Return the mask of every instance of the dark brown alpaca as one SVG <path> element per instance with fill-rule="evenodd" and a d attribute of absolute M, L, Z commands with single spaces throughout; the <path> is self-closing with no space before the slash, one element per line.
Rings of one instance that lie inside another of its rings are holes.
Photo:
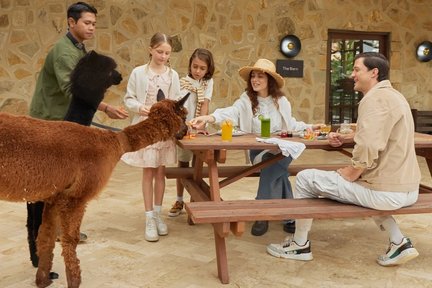
<path fill-rule="evenodd" d="M 76 251 L 81 223 L 88 201 L 94 198 L 106 184 L 116 164 L 124 153 L 135 151 L 157 142 L 184 136 L 187 129 L 185 122 L 187 112 L 183 105 L 187 96 L 179 101 L 163 100 L 153 105 L 148 119 L 135 125 L 130 126 L 119 132 L 102 130 L 64 121 L 46 121 L 23 116 L 15 116 L 0 112 L 0 199 L 8 201 L 44 201 L 45 205 L 42 222 L 39 232 L 37 244 L 39 264 L 36 276 L 36 286 L 47 287 L 53 282 L 48 275 L 52 268 L 53 252 L 59 224 L 62 232 L 61 242 L 68 286 L 72 288 L 79 287 L 81 282 L 81 273 Z"/>

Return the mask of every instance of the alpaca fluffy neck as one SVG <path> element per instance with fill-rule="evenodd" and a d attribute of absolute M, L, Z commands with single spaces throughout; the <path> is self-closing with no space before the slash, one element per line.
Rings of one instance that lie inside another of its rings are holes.
<path fill-rule="evenodd" d="M 128 152 L 132 152 L 136 151 L 160 141 L 164 141 L 170 139 L 170 135 L 169 130 L 165 127 L 163 122 L 157 121 L 149 118 L 143 121 L 125 128 L 123 131 L 119 132 L 119 137 L 121 145 L 124 149 L 124 153 Z"/>

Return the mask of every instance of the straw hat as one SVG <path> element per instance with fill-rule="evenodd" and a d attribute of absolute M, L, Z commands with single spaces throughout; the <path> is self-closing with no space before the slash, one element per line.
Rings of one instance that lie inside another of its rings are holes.
<path fill-rule="evenodd" d="M 276 69 L 274 63 L 266 59 L 258 59 L 254 65 L 255 66 L 246 66 L 239 69 L 239 74 L 245 81 L 249 81 L 250 72 L 254 70 L 255 70 L 267 73 L 274 78 L 277 83 L 277 84 L 281 89 L 284 85 L 284 80 L 282 76 L 276 72 Z"/>

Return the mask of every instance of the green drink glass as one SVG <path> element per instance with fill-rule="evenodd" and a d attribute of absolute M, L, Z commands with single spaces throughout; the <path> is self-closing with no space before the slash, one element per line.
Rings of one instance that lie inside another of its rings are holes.
<path fill-rule="evenodd" d="M 261 118 L 261 137 L 265 138 L 269 138 L 270 136 L 270 118 L 263 118 L 265 117 Z"/>

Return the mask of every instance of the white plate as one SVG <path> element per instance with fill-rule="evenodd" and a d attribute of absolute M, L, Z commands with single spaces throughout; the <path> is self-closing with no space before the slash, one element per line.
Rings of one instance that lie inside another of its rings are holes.
<path fill-rule="evenodd" d="M 241 136 L 249 133 L 246 132 L 237 130 L 234 130 L 232 134 L 232 136 Z M 221 135 L 221 130 L 220 130 L 216 133 L 219 135 Z"/>

